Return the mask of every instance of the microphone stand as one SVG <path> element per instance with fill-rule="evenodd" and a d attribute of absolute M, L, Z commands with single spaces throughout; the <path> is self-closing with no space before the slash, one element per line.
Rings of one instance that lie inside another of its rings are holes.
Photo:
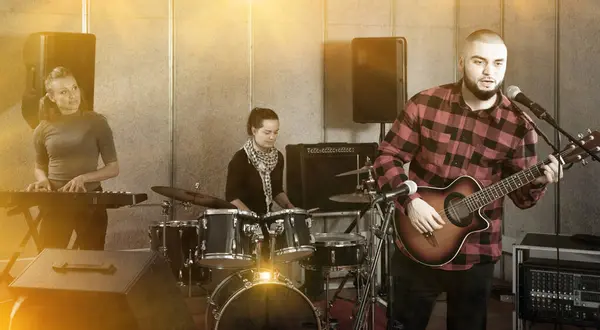
<path fill-rule="evenodd" d="M 359 300 L 359 308 L 353 324 L 353 330 L 358 330 L 362 328 L 364 321 L 367 304 L 368 302 L 370 305 L 370 329 L 375 330 L 375 306 L 377 302 L 377 296 L 375 290 L 374 276 L 377 266 L 377 261 L 380 257 L 383 244 L 388 242 L 392 234 L 389 227 L 390 223 L 392 220 L 395 208 L 394 201 L 395 200 L 391 199 L 386 202 L 386 206 L 385 217 L 379 203 L 373 202 L 374 205 L 379 215 L 383 220 L 382 226 L 380 230 L 382 235 L 373 254 L 371 256 L 372 260 L 369 266 L 369 272 L 365 284 L 362 295 Z M 390 275 L 389 269 L 391 253 L 389 253 L 387 262 L 388 276 Z M 388 311 L 391 307 L 391 299 L 388 303 Z"/>

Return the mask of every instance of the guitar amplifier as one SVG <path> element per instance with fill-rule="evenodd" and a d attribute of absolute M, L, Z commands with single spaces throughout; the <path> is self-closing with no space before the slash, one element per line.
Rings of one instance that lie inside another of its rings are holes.
<path fill-rule="evenodd" d="M 358 204 L 334 202 L 329 199 L 333 195 L 354 193 L 361 180 L 367 178 L 367 174 L 353 175 L 339 177 L 335 175 L 345 172 L 358 169 L 364 166 L 368 156 L 372 163 L 376 156 L 378 143 L 320 143 L 318 144 L 306 144 L 286 145 L 286 165 L 287 193 L 291 201 L 295 206 L 305 209 L 319 208 L 319 212 L 347 210 L 358 210 L 364 208 L 365 204 Z"/>

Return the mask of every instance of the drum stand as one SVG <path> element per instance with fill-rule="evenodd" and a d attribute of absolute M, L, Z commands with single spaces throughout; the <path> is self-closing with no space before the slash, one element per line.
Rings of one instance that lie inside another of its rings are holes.
<path fill-rule="evenodd" d="M 332 308 L 333 300 L 331 303 L 329 300 L 329 291 L 330 269 L 326 268 L 328 269 L 323 269 L 323 270 L 325 274 L 325 283 L 326 287 L 325 292 L 326 297 L 325 298 L 325 328 L 323 329 L 329 330 L 330 328 L 331 323 L 330 312 L 331 306 Z M 342 287 L 343 284 L 339 286 Z"/>
<path fill-rule="evenodd" d="M 162 209 L 161 213 L 164 220 L 161 222 L 162 226 L 162 246 L 160 246 L 158 250 L 162 255 L 167 264 L 172 263 L 168 255 L 167 240 L 167 232 L 166 230 L 170 215 L 170 211 L 173 205 L 170 201 L 164 200 L 161 204 Z M 183 267 L 187 268 L 188 274 L 188 297 L 192 297 L 192 266 L 194 262 L 192 252 L 190 249 L 187 263 L 183 260 L 182 265 Z M 186 270 L 179 269 L 178 282 L 179 286 L 184 286 L 183 280 L 183 276 L 182 272 Z M 182 239 L 182 232 L 180 232 L 180 242 Z M 185 255 L 181 257 L 185 260 Z"/>
<path fill-rule="evenodd" d="M 393 234 L 393 230 L 391 230 L 390 223 L 392 221 L 395 207 L 393 200 L 389 200 L 386 205 L 385 217 L 378 202 L 374 204 L 383 221 L 381 228 L 372 228 L 373 236 L 379 237 L 380 239 L 374 252 L 370 254 L 371 258 L 369 266 L 369 272 L 366 279 L 364 291 L 359 300 L 359 308 L 353 324 L 353 329 L 356 330 L 363 328 L 366 309 L 368 302 L 370 305 L 370 316 L 369 329 L 375 329 L 375 308 L 377 301 L 377 297 L 374 280 L 374 277 L 377 266 L 377 261 L 380 257 L 383 244 L 388 242 Z M 389 277 L 390 263 L 391 253 L 388 253 L 388 260 L 386 260 L 387 272 Z M 392 291 L 391 283 L 388 283 L 388 297 L 391 297 Z M 392 300 L 388 298 L 388 311 Z M 371 245 L 373 245 L 372 240 Z"/>
<path fill-rule="evenodd" d="M 284 226 L 282 218 L 274 221 L 274 224 L 270 227 L 273 229 L 269 230 L 270 238 L 270 256 L 271 268 L 275 267 L 274 266 L 275 248 L 276 241 L 276 237 L 282 234 L 284 230 Z"/>
<path fill-rule="evenodd" d="M 161 204 L 162 209 L 161 214 L 163 215 L 162 228 L 162 245 L 159 249 L 168 265 L 172 262 L 168 256 L 168 250 L 166 242 L 167 230 L 166 232 L 167 224 L 169 221 L 170 211 L 173 205 L 170 201 L 164 200 Z M 191 286 L 191 267 L 184 262 L 183 261 L 182 265 L 188 268 L 188 297 L 192 297 Z M 182 280 L 183 278 L 182 271 L 180 268 L 178 276 L 178 283 L 181 287 L 184 285 Z M 180 239 L 182 234 L 180 233 Z"/>
<path fill-rule="evenodd" d="M 263 267 L 262 262 L 262 243 L 265 238 L 261 231 L 260 226 L 254 225 L 250 225 L 244 230 L 246 235 L 252 239 L 255 244 L 256 266 L 257 272 L 255 276 L 259 275 L 260 271 Z M 273 260 L 274 260 L 275 248 L 276 237 L 282 234 L 284 230 L 283 220 L 277 220 L 271 227 L 266 229 L 269 235 L 270 245 L 269 258 L 269 262 L 265 268 L 269 270 L 273 275 L 275 272 Z"/>
<path fill-rule="evenodd" d="M 183 262 L 184 267 L 187 267 L 188 273 L 188 297 L 192 297 L 192 266 L 195 262 L 195 260 L 191 250 L 190 248 L 187 262 Z M 181 269 L 180 271 L 180 280 L 184 279 L 182 278 Z M 180 232 L 180 242 L 182 238 L 182 233 L 183 232 Z M 179 282 L 183 283 L 183 280 Z"/>
<path fill-rule="evenodd" d="M 330 301 L 329 297 L 330 275 L 332 271 L 329 267 L 323 268 L 323 272 L 325 277 L 325 312 L 324 319 L 325 325 L 324 329 L 329 330 L 331 325 L 332 318 L 331 317 L 331 309 L 336 299 L 350 300 L 349 299 L 338 297 L 350 277 L 355 276 L 358 282 L 360 282 L 359 275 L 360 270 L 352 271 L 348 271 L 348 273 L 343 279 L 334 293 Z M 361 297 L 360 296 L 359 291 L 360 284 L 358 284 L 357 290 L 357 297 Z"/>
<path fill-rule="evenodd" d="M 256 244 L 256 266 L 257 270 L 254 274 L 255 280 L 259 279 L 262 280 L 269 280 L 273 279 L 275 280 L 279 277 L 279 273 L 275 268 L 274 261 L 276 237 L 282 234 L 284 230 L 283 220 L 276 220 L 271 226 L 271 228 L 267 228 L 269 235 L 270 248 L 269 251 L 269 261 L 267 269 L 270 274 L 268 278 L 261 278 L 262 256 L 262 243 L 261 236 L 264 236 L 256 233 L 261 230 L 256 227 L 253 227 L 254 232 L 253 239 Z M 267 294 L 265 302 L 266 306 L 265 307 L 268 312 L 269 309 L 269 297 Z M 269 323 L 268 313 L 265 315 L 267 326 Z"/>

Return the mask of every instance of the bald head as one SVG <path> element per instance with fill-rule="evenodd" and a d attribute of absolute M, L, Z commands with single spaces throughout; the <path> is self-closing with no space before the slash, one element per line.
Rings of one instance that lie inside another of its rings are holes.
<path fill-rule="evenodd" d="M 472 32 L 465 40 L 466 42 L 470 42 L 479 41 L 489 43 L 500 43 L 504 44 L 504 42 L 501 36 L 497 33 L 491 30 L 486 29 L 482 29 Z"/>
<path fill-rule="evenodd" d="M 505 45 L 504 41 L 501 36 L 497 33 L 491 30 L 485 29 L 481 29 L 473 32 L 465 38 L 465 43 L 462 49 L 462 57 L 469 53 L 475 43 L 480 43 L 500 45 Z"/>

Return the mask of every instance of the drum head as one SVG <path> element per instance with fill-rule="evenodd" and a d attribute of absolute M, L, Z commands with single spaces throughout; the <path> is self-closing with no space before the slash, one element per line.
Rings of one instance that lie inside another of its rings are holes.
<path fill-rule="evenodd" d="M 239 215 L 250 218 L 258 218 L 258 215 L 254 212 L 236 209 L 208 209 L 204 211 L 204 215 Z"/>
<path fill-rule="evenodd" d="M 345 246 L 351 246 L 361 244 L 365 244 L 366 240 L 365 237 L 354 233 L 314 233 L 315 241 L 315 245 L 320 246 L 334 246 L 338 247 Z"/>
<path fill-rule="evenodd" d="M 235 257 L 228 254 L 213 254 L 211 255 L 206 255 L 202 258 L 197 261 L 198 265 L 210 268 L 219 269 L 235 269 L 248 268 L 253 266 L 255 262 L 254 258 L 243 256 Z"/>
<path fill-rule="evenodd" d="M 244 329 L 251 330 L 274 329 L 288 329 L 292 330 L 299 329 L 318 329 L 318 321 L 315 316 L 314 311 L 307 301 L 301 293 L 281 284 L 269 283 L 261 283 L 243 291 L 230 301 L 220 318 L 218 329 Z"/>
<path fill-rule="evenodd" d="M 292 214 L 297 215 L 308 215 L 308 211 L 303 209 L 297 208 L 293 208 L 291 209 L 285 209 L 278 211 L 274 212 L 270 212 L 264 215 L 265 220 L 266 219 L 276 218 L 280 217 L 279 218 L 284 215 Z"/>
<path fill-rule="evenodd" d="M 313 246 L 302 246 L 298 248 L 293 247 L 284 249 L 277 251 L 273 259 L 274 263 L 286 263 L 291 262 L 311 256 L 314 253 L 315 249 Z"/>

